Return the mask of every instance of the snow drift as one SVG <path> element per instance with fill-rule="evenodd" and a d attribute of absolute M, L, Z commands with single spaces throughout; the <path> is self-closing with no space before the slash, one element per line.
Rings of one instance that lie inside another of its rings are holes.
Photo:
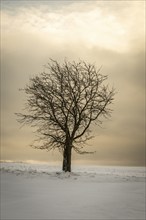
<path fill-rule="evenodd" d="M 60 171 L 60 167 L 51 166 L 44 164 L 12 163 L 1 163 L 1 219 L 43 219 L 98 219 L 102 220 L 109 219 L 124 220 L 132 219 L 141 220 L 146 218 L 145 205 L 145 167 L 117 167 L 83 166 L 77 167 L 75 166 L 71 169 L 75 172 L 67 173 Z"/>

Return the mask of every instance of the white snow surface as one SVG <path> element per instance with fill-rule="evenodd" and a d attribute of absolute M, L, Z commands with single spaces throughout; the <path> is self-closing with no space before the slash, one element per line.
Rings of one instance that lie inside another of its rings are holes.
<path fill-rule="evenodd" d="M 104 220 L 146 220 L 146 202 L 145 198 L 146 194 L 146 171 L 145 167 L 120 167 L 88 166 L 73 166 L 72 168 L 73 172 L 69 173 L 65 173 L 61 171 L 61 167 L 57 166 L 52 166 L 45 164 L 11 163 L 8 163 L 2 162 L 1 165 L 1 218 L 2 220 L 7 219 L 19 220 L 52 219 L 72 220 L 73 219 L 81 220 L 86 219 L 93 220 L 91 219 Z"/>

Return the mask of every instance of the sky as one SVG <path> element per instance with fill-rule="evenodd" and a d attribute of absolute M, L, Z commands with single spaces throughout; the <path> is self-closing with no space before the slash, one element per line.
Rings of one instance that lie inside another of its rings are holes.
<path fill-rule="evenodd" d="M 103 121 L 102 128 L 95 126 L 92 127 L 94 138 L 87 143 L 86 150 L 93 150 L 97 153 L 86 155 L 79 155 L 74 152 L 72 158 L 74 163 L 108 165 L 141 166 L 145 165 L 145 1 L 39 1 L 41 0 L 33 1 L 7 1 L 2 0 L 1 3 L 1 106 L 1 160 L 28 161 L 39 161 L 43 162 L 62 161 L 62 155 L 55 151 L 49 152 L 34 149 L 30 147 L 35 137 L 34 131 L 30 127 L 26 126 L 22 128 L 17 122 L 15 113 L 23 111 L 25 100 L 25 94 L 19 90 L 24 87 L 29 81 L 30 77 L 34 76 L 44 70 L 44 66 L 51 58 L 61 62 L 66 58 L 70 61 L 84 60 L 95 64 L 98 68 L 102 66 L 101 74 L 108 75 L 108 82 L 111 87 L 114 86 L 116 90 L 115 100 L 112 106 L 113 112 L 111 118 Z"/>

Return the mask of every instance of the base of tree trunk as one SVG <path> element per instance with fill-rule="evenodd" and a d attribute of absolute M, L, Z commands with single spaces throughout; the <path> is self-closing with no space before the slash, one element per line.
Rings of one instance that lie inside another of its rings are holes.
<path fill-rule="evenodd" d="M 63 164 L 62 169 L 64 172 L 71 172 L 71 164 L 70 164 L 63 160 Z"/>
<path fill-rule="evenodd" d="M 65 172 L 71 172 L 71 149 L 64 149 L 63 160 L 62 170 Z"/>

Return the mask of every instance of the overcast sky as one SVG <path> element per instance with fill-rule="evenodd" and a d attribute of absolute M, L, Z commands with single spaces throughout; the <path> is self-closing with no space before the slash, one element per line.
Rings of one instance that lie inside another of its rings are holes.
<path fill-rule="evenodd" d="M 43 161 L 62 160 L 61 155 L 55 152 L 49 153 L 42 151 L 33 149 L 29 146 L 36 137 L 29 127 L 24 127 L 20 129 L 20 125 L 16 121 L 15 112 L 22 112 L 24 105 L 25 95 L 18 89 L 24 87 L 29 80 L 30 77 L 44 70 L 43 65 L 47 63 L 50 57 L 61 62 L 66 58 L 71 61 L 81 59 L 96 64 L 97 68 L 102 65 L 101 74 L 108 74 L 108 81 L 110 85 L 115 87 L 117 92 L 114 103 L 112 107 L 114 111 L 110 120 L 104 122 L 102 128 L 94 126 L 93 133 L 96 136 L 90 142 L 86 149 L 96 151 L 95 155 L 81 155 L 73 154 L 73 161 L 95 164 L 112 165 L 130 165 L 139 166 L 144 165 L 145 155 L 145 124 L 144 117 L 145 113 L 144 109 L 145 87 L 145 62 L 144 58 L 145 52 L 145 1 L 16 1 L 1 1 L 1 120 L 2 124 L 1 131 L 1 160 L 36 160 Z"/>

